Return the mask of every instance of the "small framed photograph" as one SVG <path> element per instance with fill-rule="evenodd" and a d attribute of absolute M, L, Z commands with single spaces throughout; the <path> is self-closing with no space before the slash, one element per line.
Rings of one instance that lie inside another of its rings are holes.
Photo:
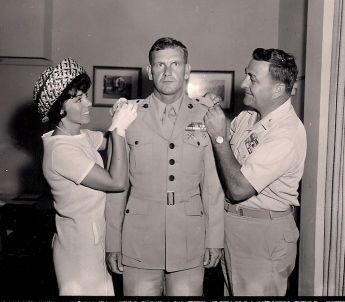
<path fill-rule="evenodd" d="M 140 97 L 141 79 L 141 68 L 119 67 L 95 66 L 93 68 L 93 106 L 111 107 L 119 98 L 123 97 L 127 99 L 135 99 Z"/>
<path fill-rule="evenodd" d="M 230 111 L 233 110 L 234 94 L 234 71 L 206 71 L 192 70 L 187 85 L 187 93 L 190 98 L 194 98 L 202 96 L 209 92 L 213 93 L 222 98 L 221 107 Z"/>

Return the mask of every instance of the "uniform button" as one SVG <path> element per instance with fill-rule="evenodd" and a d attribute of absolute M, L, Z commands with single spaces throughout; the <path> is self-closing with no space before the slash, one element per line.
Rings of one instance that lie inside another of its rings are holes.
<path fill-rule="evenodd" d="M 127 208 L 126 213 L 129 213 L 131 211 L 128 209 Z"/>
<path fill-rule="evenodd" d="M 174 159 L 170 159 L 169 162 L 170 165 L 174 165 L 175 164 L 175 160 Z"/>
<path fill-rule="evenodd" d="M 138 145 L 139 142 L 137 141 L 135 141 L 135 145 Z"/>
<path fill-rule="evenodd" d="M 169 146 L 170 149 L 174 149 L 175 146 L 174 143 L 170 143 Z"/>
<path fill-rule="evenodd" d="M 198 140 L 197 145 L 200 145 L 200 142 Z"/>
<path fill-rule="evenodd" d="M 174 181 L 175 177 L 172 175 L 170 175 L 169 178 L 170 181 Z"/>

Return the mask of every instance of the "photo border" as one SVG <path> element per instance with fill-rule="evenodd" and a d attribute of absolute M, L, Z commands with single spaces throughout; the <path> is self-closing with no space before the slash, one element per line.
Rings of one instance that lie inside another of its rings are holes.
<path fill-rule="evenodd" d="M 229 111 L 233 111 L 234 107 L 234 85 L 235 71 L 221 71 L 197 70 L 192 70 L 187 83 L 186 92 L 189 97 L 193 98 L 203 96 L 206 92 L 211 92 L 217 95 L 222 98 L 221 107 Z M 209 83 L 213 80 L 225 80 L 224 88 L 224 92 L 220 92 L 216 88 L 218 87 L 212 87 L 212 83 Z M 194 92 L 189 91 L 191 90 L 190 85 L 195 85 Z"/>
<path fill-rule="evenodd" d="M 93 96 L 92 105 L 95 107 L 112 107 L 114 103 L 119 99 L 114 97 L 104 98 L 104 86 L 103 82 L 104 76 L 108 76 L 115 77 L 117 76 L 122 77 L 132 77 L 131 86 L 130 97 L 127 97 L 129 99 L 135 99 L 140 98 L 141 88 L 141 79 L 142 69 L 137 67 L 123 67 L 101 66 L 93 66 Z M 106 86 L 106 90 L 110 87 Z M 126 95 L 124 95 L 120 97 L 126 97 Z"/>

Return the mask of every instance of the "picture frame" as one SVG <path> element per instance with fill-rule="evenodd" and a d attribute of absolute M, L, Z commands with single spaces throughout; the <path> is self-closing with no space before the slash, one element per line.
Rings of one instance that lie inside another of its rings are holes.
<path fill-rule="evenodd" d="M 117 100 L 122 97 L 129 99 L 136 99 L 140 97 L 141 87 L 141 68 L 135 67 L 122 67 L 100 66 L 93 66 L 93 107 L 112 107 Z"/>
<path fill-rule="evenodd" d="M 189 79 L 187 83 L 187 94 L 190 98 L 194 98 L 202 96 L 209 92 L 214 93 L 222 99 L 221 106 L 224 109 L 228 111 L 232 111 L 234 106 L 234 79 L 235 75 L 234 71 L 219 71 L 197 70 L 192 70 L 190 74 Z"/>

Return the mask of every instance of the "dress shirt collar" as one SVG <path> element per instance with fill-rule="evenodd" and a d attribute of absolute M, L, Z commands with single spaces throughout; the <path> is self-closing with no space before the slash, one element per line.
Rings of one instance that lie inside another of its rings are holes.
<path fill-rule="evenodd" d="M 258 113 L 254 114 L 254 115 L 251 120 L 252 120 L 252 127 L 250 128 L 255 128 L 260 125 L 265 129 L 267 129 L 271 127 L 278 122 L 288 114 L 292 108 L 291 99 L 290 97 L 287 101 L 277 108 L 271 112 L 264 118 L 256 123 Z"/>
<path fill-rule="evenodd" d="M 165 109 L 167 105 L 160 100 L 152 93 L 152 98 L 154 102 L 157 109 L 158 115 L 159 117 L 163 117 L 165 110 Z M 179 111 L 184 95 L 182 94 L 180 98 L 171 104 L 171 105 L 174 109 L 177 116 L 179 112 Z"/>

